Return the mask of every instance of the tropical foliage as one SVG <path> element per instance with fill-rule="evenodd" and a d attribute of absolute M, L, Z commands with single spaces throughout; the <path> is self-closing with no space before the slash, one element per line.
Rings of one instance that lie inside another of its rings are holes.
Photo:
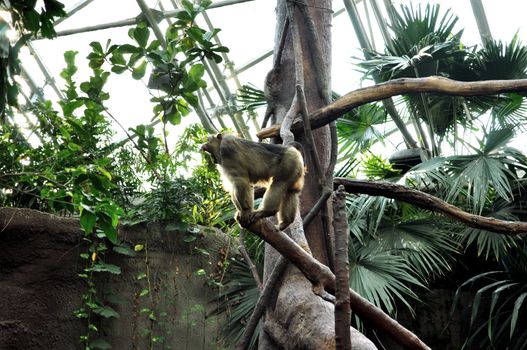
<path fill-rule="evenodd" d="M 402 127 L 418 138 L 421 149 L 417 166 L 403 166 L 391 156 L 384 153 L 386 149 L 403 149 L 400 139 L 401 126 L 393 123 L 381 104 L 375 103 L 356 108 L 337 121 L 339 141 L 339 166 L 336 175 L 395 182 L 430 193 L 470 212 L 505 220 L 525 219 L 525 184 L 527 161 L 526 155 L 510 146 L 512 140 L 523 132 L 526 119 L 524 97 L 518 93 L 481 97 L 455 97 L 433 94 L 417 94 L 400 98 L 395 105 L 405 121 Z M 399 304 L 411 309 L 431 284 L 453 275 L 461 286 L 458 294 L 476 286 L 471 319 L 467 327 L 467 345 L 479 348 L 521 348 L 527 345 L 527 337 L 520 334 L 525 316 L 525 263 L 525 239 L 462 226 L 437 215 L 394 200 L 360 195 L 348 198 L 350 233 L 350 287 L 390 313 L 395 313 Z M 480 47 L 466 47 L 462 41 L 463 31 L 458 29 L 458 19 L 450 10 L 442 11 L 439 5 L 403 6 L 392 14 L 395 22 L 391 28 L 392 36 L 384 52 L 366 52 L 366 59 L 358 60 L 366 78 L 381 81 L 405 77 L 423 77 L 437 75 L 464 81 L 525 78 L 527 70 L 527 49 L 515 35 L 509 43 L 489 40 Z M 247 85 L 240 91 L 240 100 L 250 110 L 262 105 L 263 93 Z M 454 266 L 458 269 L 467 264 L 480 264 L 483 271 L 501 265 L 501 269 L 472 276 L 468 270 L 452 272 Z M 246 304 L 254 301 L 247 299 L 236 299 L 242 309 L 250 310 Z M 491 298 L 490 310 L 481 301 Z M 229 327 L 241 326 L 240 319 Z"/>
<path fill-rule="evenodd" d="M 205 31 L 196 24 L 195 17 L 211 3 L 204 1 L 197 7 L 183 0 L 183 9 L 166 32 L 165 40 L 153 39 L 149 28 L 144 22 L 129 30 L 130 43 L 92 42 L 89 60 L 91 75 L 87 81 L 77 83 L 76 52 L 66 52 L 62 78 L 65 82 L 64 99 L 58 106 L 44 100 L 32 109 L 37 122 L 29 136 L 4 120 L 0 125 L 0 205 L 32 208 L 63 214 L 78 215 L 92 250 L 84 258 L 98 264 L 107 242 L 118 243 L 116 228 L 118 221 L 135 223 L 152 220 L 174 220 L 183 231 L 193 224 L 219 226 L 234 235 L 232 207 L 211 164 L 196 158 L 199 143 L 212 128 L 197 91 L 206 87 L 204 58 L 218 63 L 228 49 L 213 42 L 217 29 Z M 515 94 L 481 97 L 455 97 L 426 93 L 400 97 L 396 106 L 405 123 L 396 125 L 380 103 L 358 107 L 337 121 L 339 143 L 339 163 L 336 175 L 395 182 L 430 193 L 472 213 L 507 220 L 525 220 L 527 156 L 510 145 L 512 140 L 525 131 L 526 107 L 523 94 Z M 458 271 L 454 278 L 460 286 L 457 294 L 472 292 L 474 296 L 467 334 L 467 346 L 521 349 L 527 346 L 525 303 L 527 295 L 527 244 L 523 236 L 512 237 L 462 226 L 408 204 L 380 197 L 351 196 L 347 199 L 350 227 L 350 287 L 392 315 L 401 304 L 411 310 L 428 288 L 466 262 L 481 264 L 482 272 Z M 524 78 L 527 74 L 527 49 L 516 35 L 509 43 L 489 40 L 480 47 L 465 47 L 457 17 L 449 10 L 442 12 L 438 4 L 422 7 L 404 6 L 391 14 L 394 21 L 385 52 L 369 52 L 358 63 L 367 79 L 385 81 L 396 78 L 438 75 L 465 81 Z M 152 124 L 140 125 L 125 131 L 126 142 L 113 142 L 112 125 L 116 120 L 105 105 L 110 96 L 104 87 L 113 74 L 128 74 L 135 79 L 142 79 L 150 68 L 156 81 L 152 121 L 161 122 L 161 134 Z M 234 259 L 223 285 L 221 311 L 227 311 L 226 341 L 237 341 L 260 293 L 244 262 Z M 23 35 L 17 44 L 0 42 L 1 81 L 0 114 L 3 119 L 16 105 L 17 50 L 24 41 Z M 34 34 L 53 37 L 52 18 L 64 15 L 61 4 L 53 0 L 45 1 L 46 11 L 35 14 L 33 2 L 13 2 L 23 7 L 14 9 L 14 23 Z M 400 134 L 405 132 L 416 136 L 419 144 L 417 165 L 403 166 L 384 151 L 405 149 Z M 264 92 L 247 85 L 239 93 L 239 105 L 232 114 L 265 106 Z M 167 139 L 167 124 L 178 125 L 194 108 L 203 124 L 189 126 L 171 150 Z M 256 263 L 261 262 L 262 242 L 251 237 L 249 250 Z M 87 318 L 102 306 L 91 302 L 78 316 Z M 6 24 L 0 22 L 0 39 L 5 36 Z"/>

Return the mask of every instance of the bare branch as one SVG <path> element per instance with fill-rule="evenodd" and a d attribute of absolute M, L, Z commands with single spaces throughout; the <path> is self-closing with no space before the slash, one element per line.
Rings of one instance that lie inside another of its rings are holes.
<path fill-rule="evenodd" d="M 257 285 L 258 289 L 260 289 L 261 290 L 263 286 L 259 275 L 255 265 L 254 264 L 250 258 L 245 247 L 245 229 L 241 228 L 239 236 L 239 243 L 240 241 L 239 249 L 250 270 Z"/>
<path fill-rule="evenodd" d="M 334 183 L 335 186 L 341 185 L 345 186 L 347 193 L 353 193 L 366 194 L 374 196 L 381 196 L 398 200 L 409 203 L 418 207 L 441 213 L 462 223 L 470 227 L 481 229 L 503 234 L 511 235 L 527 232 L 527 222 L 518 222 L 500 220 L 468 213 L 438 198 L 426 193 L 400 185 L 386 182 L 377 182 L 361 180 L 355 180 L 343 178 L 335 178 Z"/>
<path fill-rule="evenodd" d="M 267 219 L 261 219 L 252 224 L 247 228 L 271 245 L 281 254 L 294 264 L 314 286 L 322 287 L 330 292 L 334 292 L 336 284 L 335 276 L 328 267 L 322 264 L 313 257 L 284 233 L 280 231 Z M 395 341 L 409 349 L 424 350 L 429 350 L 430 348 L 411 332 L 405 328 L 374 305 L 350 289 L 350 304 L 353 311 L 366 322 L 376 329 L 385 333 L 392 337 Z"/>
<path fill-rule="evenodd" d="M 311 157 L 317 178 L 319 186 L 323 186 L 321 185 L 324 184 L 324 174 L 323 174 L 318 153 L 316 149 L 313 135 L 308 114 L 307 105 L 303 88 L 304 87 L 300 85 L 296 85 L 296 96 L 298 99 L 300 107 L 300 113 L 302 117 L 305 139 L 306 144 Z"/>
<path fill-rule="evenodd" d="M 245 328 L 243 336 L 237 348 L 240 350 L 244 350 L 248 348 L 254 332 L 271 298 L 276 292 L 277 285 L 289 262 L 284 256 L 280 255 L 277 260 L 270 275 L 268 277 L 266 283 L 248 322 Z M 307 215 L 304 218 L 302 224 L 304 231 L 315 216 L 325 204 L 332 192 L 330 189 L 325 188 L 323 194 Z M 326 295 L 328 292 L 321 292 L 321 295 Z"/>
<path fill-rule="evenodd" d="M 404 94 L 426 92 L 443 94 L 457 96 L 477 96 L 511 92 L 519 92 L 527 90 L 527 79 L 507 80 L 495 80 L 472 82 L 463 82 L 435 76 L 423 78 L 406 78 L 393 80 L 372 86 L 355 90 L 345 95 L 333 103 L 311 113 L 310 117 L 312 129 L 319 128 L 337 119 L 343 114 L 354 108 L 368 103 L 385 99 L 394 96 Z M 301 120 L 297 119 L 293 123 L 291 130 L 296 133 L 300 133 L 303 129 Z M 269 130 L 262 130 L 262 134 L 269 134 Z"/>
<path fill-rule="evenodd" d="M 322 193 L 316 203 L 304 217 L 303 221 L 305 229 L 309 224 L 320 211 L 321 210 L 323 206 L 325 206 L 328 199 L 332 192 L 331 190 L 327 188 L 323 188 Z"/>
<path fill-rule="evenodd" d="M 352 347 L 350 333 L 350 324 L 351 318 L 349 284 L 349 259 L 348 250 L 349 230 L 347 218 L 346 203 L 346 194 L 343 186 L 339 186 L 333 197 L 333 203 L 334 219 L 333 223 L 335 235 L 335 271 L 336 279 L 335 308 L 334 312 L 335 316 L 335 329 L 336 349 L 351 350 Z"/>

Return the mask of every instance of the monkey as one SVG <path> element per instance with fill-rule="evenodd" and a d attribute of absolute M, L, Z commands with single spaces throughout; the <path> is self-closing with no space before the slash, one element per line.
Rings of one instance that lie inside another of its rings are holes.
<path fill-rule="evenodd" d="M 242 139 L 227 133 L 221 133 L 214 136 L 209 136 L 206 143 L 202 145 L 201 151 L 209 153 L 214 163 L 219 166 L 224 181 L 224 185 L 231 194 L 233 203 L 237 209 L 236 220 L 242 227 L 246 227 L 257 220 L 278 214 L 279 229 L 284 230 L 293 222 L 299 205 L 299 196 L 304 184 L 304 167 L 302 146 L 296 142 L 289 146 L 254 142 Z M 267 188 L 260 209 L 254 210 L 254 185 L 258 185 Z"/>

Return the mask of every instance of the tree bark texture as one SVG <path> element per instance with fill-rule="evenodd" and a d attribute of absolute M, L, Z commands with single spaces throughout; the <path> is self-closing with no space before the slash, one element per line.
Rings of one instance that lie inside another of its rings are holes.
<path fill-rule="evenodd" d="M 295 266 L 288 266 L 266 311 L 263 330 L 259 340 L 259 349 L 335 349 L 335 338 L 333 316 L 333 305 L 325 301 L 313 293 L 312 284 Z M 324 56 L 322 64 L 313 56 L 307 23 L 303 20 L 298 6 L 304 6 L 301 1 L 288 4 L 293 4 L 295 17 L 303 53 L 304 87 L 308 112 L 319 109 L 328 103 L 317 80 L 319 71 L 326 72 L 325 76 L 330 77 L 330 35 L 332 14 L 330 0 L 317 1 L 309 0 L 305 9 L 313 19 Z M 288 31 L 279 66 L 279 93 L 274 102 L 275 113 L 272 124 L 280 123 L 291 106 L 296 90 L 295 63 L 291 31 Z M 323 268 L 322 275 L 329 276 L 333 274 L 326 266 L 329 260 L 321 217 L 318 213 L 304 233 L 298 230 L 291 230 L 291 235 L 301 247 L 300 251 L 290 252 L 294 255 L 312 253 L 315 258 L 323 264 L 313 269 Z M 304 190 L 301 196 L 301 216 L 306 215 L 317 201 L 321 191 L 319 182 L 313 171 L 306 173 Z M 324 173 L 330 162 L 331 137 L 329 127 L 321 127 L 314 133 L 315 143 L 322 169 Z M 275 57 L 279 46 L 280 38 L 287 15 L 287 1 L 278 0 L 276 9 L 277 17 L 275 49 Z M 271 272 L 279 255 L 270 245 L 266 244 L 266 250 L 264 272 L 264 283 Z M 365 338 L 359 342 L 366 344 L 362 349 L 375 349 L 374 345 L 357 331 L 354 335 Z M 307 169 L 313 169 L 313 162 L 307 155 L 305 161 Z M 326 88 L 330 85 L 329 78 L 322 81 Z M 303 138 L 295 139 L 302 143 Z"/>
<path fill-rule="evenodd" d="M 351 320 L 349 282 L 349 256 L 348 252 L 349 236 L 349 230 L 346 206 L 346 193 L 343 186 L 339 186 L 333 197 L 334 221 L 333 221 L 335 236 L 335 273 L 336 277 L 335 310 L 335 337 L 337 350 L 351 350 L 352 346 L 349 330 Z"/>
<path fill-rule="evenodd" d="M 319 338 L 318 329 L 323 327 L 328 323 L 333 323 L 333 318 L 325 319 L 320 317 L 306 329 L 306 325 L 293 322 L 301 320 L 303 313 L 317 312 L 324 313 L 324 309 L 329 305 L 332 309 L 334 304 L 330 304 L 314 294 L 313 290 L 334 292 L 336 287 L 335 276 L 328 267 L 322 264 L 311 255 L 305 242 L 300 236 L 291 238 L 279 230 L 267 219 L 261 219 L 250 225 L 248 229 L 267 242 L 294 264 L 311 283 L 316 288 L 310 289 L 290 289 L 294 294 L 287 303 L 281 303 L 282 299 L 276 299 L 269 303 L 265 323 L 272 322 L 279 323 L 284 329 L 284 334 L 294 333 L 297 327 L 302 327 L 304 332 L 303 341 L 306 347 L 288 347 L 292 339 L 273 338 L 284 349 L 312 349 L 307 345 L 312 343 L 311 337 Z M 395 320 L 391 318 L 381 310 L 355 292 L 350 289 L 350 307 L 362 319 L 377 330 L 387 334 L 398 343 L 409 349 L 429 350 L 430 348 L 411 332 L 403 327 Z M 370 342 L 363 335 L 360 339 L 353 339 L 353 343 L 359 342 L 365 344 L 370 344 L 368 348 L 360 348 L 354 346 L 354 350 L 361 349 L 375 349 L 374 344 Z M 287 288 L 293 269 L 283 275 L 283 284 L 277 289 Z M 298 317 L 293 318 L 290 322 L 285 322 L 282 318 L 285 312 L 298 312 Z M 313 298 L 312 303 L 308 305 L 304 305 L 305 298 Z M 313 349 L 327 349 L 323 347 Z M 266 334 L 270 332 L 261 332 Z"/>

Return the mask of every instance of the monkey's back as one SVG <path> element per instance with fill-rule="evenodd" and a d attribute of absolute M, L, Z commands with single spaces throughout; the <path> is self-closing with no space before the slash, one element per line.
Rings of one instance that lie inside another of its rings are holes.
<path fill-rule="evenodd" d="M 267 180 L 276 176 L 291 176 L 298 168 L 298 164 L 283 164 L 284 156 L 291 152 L 298 152 L 295 148 L 272 144 L 260 143 L 244 140 L 231 135 L 228 135 L 223 138 L 220 148 L 221 159 L 222 159 L 221 165 L 226 175 L 233 178 L 240 177 L 248 178 L 250 182 L 254 184 L 263 180 Z M 288 157 L 296 162 L 302 161 L 301 157 Z M 280 174 L 275 173 L 280 168 Z M 300 168 L 303 168 L 303 164 L 300 164 Z"/>

